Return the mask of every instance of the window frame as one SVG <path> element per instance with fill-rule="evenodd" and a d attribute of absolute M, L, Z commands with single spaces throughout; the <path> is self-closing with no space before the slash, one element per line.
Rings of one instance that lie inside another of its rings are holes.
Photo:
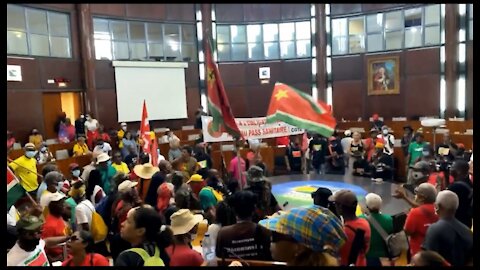
<path fill-rule="evenodd" d="M 72 33 L 72 29 L 71 18 L 70 13 L 58 11 L 39 8 L 35 8 L 27 6 L 16 4 L 7 3 L 7 11 L 9 5 L 15 7 L 20 8 L 23 12 L 23 19 L 25 23 L 25 29 L 19 30 L 10 30 L 7 22 L 7 31 L 7 32 L 12 31 L 23 33 L 25 34 L 26 38 L 27 54 L 11 53 L 9 51 L 8 41 L 7 44 L 7 56 L 11 55 L 14 56 L 22 56 L 43 57 L 73 59 Z M 47 33 L 45 34 L 32 33 L 30 29 L 28 21 L 29 19 L 28 10 L 41 12 L 45 14 L 46 18 L 46 23 Z M 67 31 L 66 35 L 51 34 L 51 29 L 50 14 L 57 14 L 66 16 L 67 22 Z M 32 53 L 32 44 L 31 35 L 35 35 L 46 36 L 48 40 L 48 55 L 37 55 Z M 52 37 L 57 38 L 68 38 L 68 56 L 52 56 Z M 8 22 L 8 12 L 7 14 L 7 20 Z"/>

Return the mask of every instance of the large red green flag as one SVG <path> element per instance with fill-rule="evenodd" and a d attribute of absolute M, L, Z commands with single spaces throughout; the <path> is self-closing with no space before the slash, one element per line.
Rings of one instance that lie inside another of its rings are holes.
<path fill-rule="evenodd" d="M 330 137 L 334 132 L 337 123 L 331 112 L 329 105 L 321 101 L 314 101 L 311 96 L 303 92 L 285 84 L 277 82 L 275 85 L 270 102 L 269 108 L 267 114 L 267 123 L 281 121 L 294 126 L 305 129 L 309 131 L 314 132 L 326 137 Z"/>
<path fill-rule="evenodd" d="M 21 198 L 25 195 L 25 191 L 10 168 L 7 165 L 7 211 L 13 205 Z"/>
<path fill-rule="evenodd" d="M 212 55 L 209 42 L 207 41 L 207 45 L 205 50 L 205 54 L 207 69 L 207 83 L 208 105 L 209 112 L 213 119 L 211 129 L 215 132 L 226 132 L 230 134 L 235 138 L 239 138 L 242 137 L 232 112 L 218 68 L 215 64 Z"/>

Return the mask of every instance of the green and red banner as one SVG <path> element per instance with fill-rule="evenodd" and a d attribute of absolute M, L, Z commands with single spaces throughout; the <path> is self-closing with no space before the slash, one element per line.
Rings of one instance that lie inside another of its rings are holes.
<path fill-rule="evenodd" d="M 23 188 L 18 180 L 14 174 L 11 170 L 7 164 L 7 211 L 13 205 L 21 198 L 25 195 L 25 189 Z"/>
<path fill-rule="evenodd" d="M 270 102 L 269 108 L 267 114 L 267 123 L 271 123 L 281 121 L 296 127 L 306 129 L 307 131 L 314 132 L 326 137 L 330 137 L 334 132 L 337 123 L 331 112 L 329 105 L 321 101 L 316 101 L 309 95 L 299 90 L 285 84 L 277 82 L 275 85 Z"/>
<path fill-rule="evenodd" d="M 213 59 L 209 42 L 207 40 L 207 45 L 205 50 L 205 54 L 207 69 L 207 77 L 206 79 L 207 83 L 208 105 L 209 112 L 213 119 L 211 128 L 213 132 L 226 132 L 230 134 L 235 138 L 242 138 L 241 133 L 235 121 L 223 83 L 221 79 L 219 71 Z"/>

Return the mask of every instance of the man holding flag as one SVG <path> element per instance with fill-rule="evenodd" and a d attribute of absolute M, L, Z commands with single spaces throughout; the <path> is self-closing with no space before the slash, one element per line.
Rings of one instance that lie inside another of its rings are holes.
<path fill-rule="evenodd" d="M 145 100 L 144 99 L 143 106 L 141 123 L 140 132 L 140 138 L 142 139 L 143 143 L 143 152 L 149 154 L 150 158 L 150 162 L 153 166 L 157 166 L 158 164 L 158 145 L 155 134 L 154 133 L 150 131 L 150 127 L 148 117 L 147 109 Z"/>

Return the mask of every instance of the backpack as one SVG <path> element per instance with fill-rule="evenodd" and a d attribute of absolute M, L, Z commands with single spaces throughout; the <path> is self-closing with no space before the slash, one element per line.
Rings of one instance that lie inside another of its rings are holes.
<path fill-rule="evenodd" d="M 106 212 L 107 202 L 109 197 L 108 195 L 104 197 L 98 203 L 95 208 L 96 212 L 100 214 L 101 216 L 105 216 L 106 215 L 105 210 Z"/>
<path fill-rule="evenodd" d="M 388 235 L 378 222 L 370 215 L 365 215 L 370 223 L 381 236 L 385 242 L 388 255 L 390 259 L 400 256 L 403 251 L 408 249 L 408 239 L 405 231 L 401 230 L 400 232 L 394 233 Z"/>
<path fill-rule="evenodd" d="M 131 251 L 137 254 L 142 258 L 144 262 L 144 266 L 165 266 L 164 262 L 160 257 L 160 252 L 157 246 L 155 246 L 155 251 L 153 256 L 149 256 L 148 252 L 141 248 L 132 248 L 128 250 Z"/>
<path fill-rule="evenodd" d="M 361 229 L 356 229 L 352 227 L 349 225 L 345 225 L 345 227 L 346 227 L 353 231 L 355 234 L 349 254 L 348 259 L 348 264 L 349 266 L 353 264 L 354 265 L 356 264 L 357 258 L 360 253 L 360 251 L 364 248 L 365 244 L 365 231 Z"/>
<path fill-rule="evenodd" d="M 90 230 L 95 243 L 101 242 L 105 240 L 107 236 L 108 232 L 108 228 L 101 215 L 87 206 L 92 212 L 92 221 Z"/>

